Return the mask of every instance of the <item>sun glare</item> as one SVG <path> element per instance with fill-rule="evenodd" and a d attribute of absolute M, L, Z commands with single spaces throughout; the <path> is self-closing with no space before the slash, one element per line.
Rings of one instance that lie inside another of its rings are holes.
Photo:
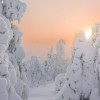
<path fill-rule="evenodd" d="M 2 0 L 1 2 L 3 5 L 4 1 Z"/>
<path fill-rule="evenodd" d="M 85 31 L 85 36 L 87 40 L 91 37 L 92 33 L 92 29 L 89 29 Z"/>

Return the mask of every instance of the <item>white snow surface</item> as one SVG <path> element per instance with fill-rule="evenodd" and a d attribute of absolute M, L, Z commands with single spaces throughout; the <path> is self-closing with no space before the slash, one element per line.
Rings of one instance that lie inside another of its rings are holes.
<path fill-rule="evenodd" d="M 54 82 L 49 82 L 48 84 L 37 87 L 33 88 L 30 89 L 30 98 L 27 100 L 55 100 L 55 94 L 56 94 L 54 89 L 55 85 Z"/>

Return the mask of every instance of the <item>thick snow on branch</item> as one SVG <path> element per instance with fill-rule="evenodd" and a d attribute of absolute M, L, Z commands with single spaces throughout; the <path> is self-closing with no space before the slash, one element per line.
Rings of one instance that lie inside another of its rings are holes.
<path fill-rule="evenodd" d="M 3 0 L 3 5 L 2 3 L 3 7 L 3 11 L 4 17 L 5 15 L 8 19 L 13 20 L 20 20 L 20 19 L 25 11 L 26 10 L 26 6 L 24 2 L 22 2 L 19 0 Z"/>

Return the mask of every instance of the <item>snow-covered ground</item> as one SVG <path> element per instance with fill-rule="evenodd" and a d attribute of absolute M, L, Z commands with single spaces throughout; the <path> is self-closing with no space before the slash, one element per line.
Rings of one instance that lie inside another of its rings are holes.
<path fill-rule="evenodd" d="M 43 85 L 39 87 L 30 89 L 30 96 L 29 100 L 56 100 L 54 99 L 55 95 L 54 84 L 52 81 L 51 83 L 44 85 Z"/>

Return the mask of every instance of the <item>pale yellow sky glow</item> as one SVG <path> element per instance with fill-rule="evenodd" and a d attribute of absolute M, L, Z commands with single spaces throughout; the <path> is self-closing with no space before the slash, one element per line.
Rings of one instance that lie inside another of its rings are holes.
<path fill-rule="evenodd" d="M 27 6 L 27 10 L 24 15 L 20 24 L 20 28 L 23 33 L 22 42 L 24 48 L 27 55 L 34 55 L 43 56 L 46 54 L 47 48 L 53 46 L 56 42 L 57 40 L 61 39 L 65 39 L 67 43 L 67 45 L 66 45 L 68 52 L 67 50 L 68 54 L 70 50 L 70 46 L 76 33 L 81 30 L 84 30 L 90 28 L 90 26 L 99 21 L 100 21 L 100 0 L 23 0 L 26 2 Z"/>

